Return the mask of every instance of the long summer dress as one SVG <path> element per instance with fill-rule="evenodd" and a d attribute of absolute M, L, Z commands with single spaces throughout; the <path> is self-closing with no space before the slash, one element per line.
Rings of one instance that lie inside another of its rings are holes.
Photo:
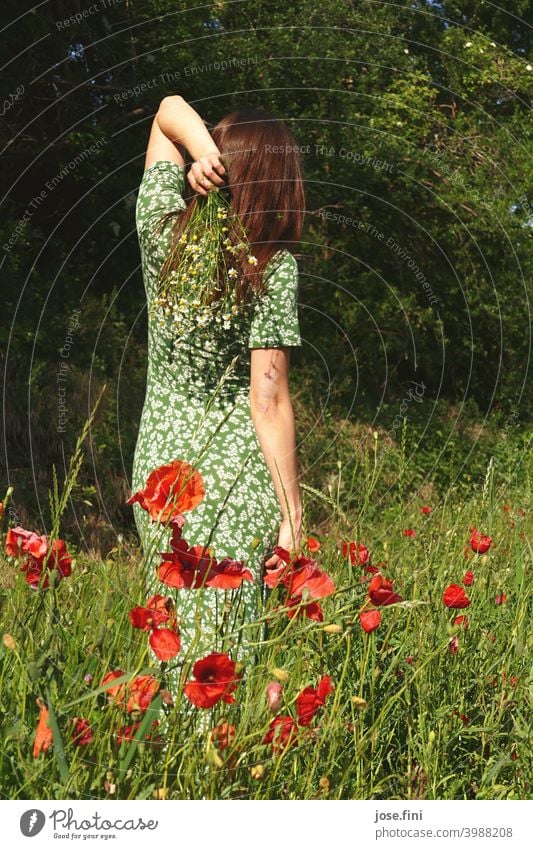
<path fill-rule="evenodd" d="M 245 319 L 241 318 L 226 331 L 212 321 L 201 336 L 179 336 L 170 317 L 152 316 L 150 308 L 156 293 L 157 275 L 170 247 L 173 216 L 159 227 L 162 214 L 184 210 L 185 168 L 169 161 L 158 161 L 144 171 L 135 210 L 148 312 L 148 360 L 146 393 L 133 462 L 132 493 L 144 487 L 149 472 L 176 459 L 187 461 L 203 475 L 206 494 L 202 503 L 186 514 L 182 535 L 189 545 L 212 545 L 217 561 L 225 557 L 245 561 L 255 580 L 231 591 L 208 588 L 175 591 L 159 581 L 155 570 L 162 560 L 160 552 L 169 551 L 169 529 L 151 521 L 148 513 L 134 503 L 135 519 L 143 547 L 147 594 L 172 595 L 176 603 L 182 647 L 179 655 L 192 661 L 215 651 L 228 650 L 228 642 L 221 643 L 220 626 L 223 617 L 233 636 L 228 654 L 234 659 L 246 658 L 246 644 L 261 639 L 257 627 L 245 627 L 257 619 L 264 599 L 262 577 L 264 562 L 276 543 L 282 513 L 251 417 L 249 398 L 251 348 L 301 346 L 298 312 L 298 272 L 295 257 L 287 250 L 278 251 L 264 273 L 268 289 Z"/>

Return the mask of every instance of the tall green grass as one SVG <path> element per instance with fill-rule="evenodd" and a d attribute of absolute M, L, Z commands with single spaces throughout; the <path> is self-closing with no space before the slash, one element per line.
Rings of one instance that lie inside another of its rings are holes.
<path fill-rule="evenodd" d="M 45 590 L 31 591 L 17 565 L 4 555 L 2 565 L 0 670 L 2 739 L 0 754 L 0 785 L 3 798 L 151 798 L 524 799 L 531 789 L 530 682 L 531 544 L 526 525 L 531 506 L 528 455 L 520 457 L 507 481 L 496 479 L 494 460 L 468 498 L 455 496 L 453 487 L 439 503 L 422 500 L 406 488 L 406 477 L 414 473 L 407 448 L 408 430 L 404 422 L 399 449 L 385 449 L 377 432 L 347 461 L 342 460 L 322 488 L 303 484 L 308 530 L 321 540 L 317 563 L 334 578 L 337 593 L 323 600 L 324 623 L 285 616 L 279 591 L 270 593 L 264 612 L 267 636 L 260 642 L 264 622 L 249 623 L 240 632 L 251 652 L 233 706 L 220 703 L 207 711 L 191 707 L 181 690 L 191 671 L 180 660 L 155 664 L 144 633 L 132 629 L 127 612 L 144 601 L 141 552 L 120 539 L 105 561 L 78 553 L 71 576 Z M 324 673 L 331 676 L 335 689 L 297 744 L 277 753 L 262 741 L 271 720 L 264 689 L 276 676 L 284 680 L 282 715 L 295 715 L 295 699 L 305 686 L 316 686 Z M 363 542 L 405 601 L 384 609 L 381 627 L 372 634 L 363 633 L 357 616 L 366 598 L 366 575 L 340 554 L 341 539 Z M 129 676 L 149 673 L 161 679 L 162 690 L 143 716 L 136 741 L 117 744 L 116 729 L 132 723 L 132 717 L 110 701 L 100 683 L 107 671 L 122 669 Z M 448 583 L 460 583 L 467 568 L 475 572 L 475 582 L 467 590 L 472 604 L 464 611 L 447 610 L 441 596 Z M 35 759 L 32 753 L 40 697 L 49 706 L 54 745 Z M 221 752 L 210 740 L 211 728 L 225 720 L 236 727 L 235 741 Z M 473 525 L 494 538 L 489 553 L 481 557 L 472 552 L 467 542 Z M 57 486 L 51 501 L 57 521 L 79 466 L 74 456 L 62 495 Z M 75 746 L 70 735 L 75 716 L 88 720 L 93 740 L 86 746 Z M 225 632 L 213 649 L 222 650 L 239 635 Z M 469 616 L 467 631 L 451 625 L 458 612 Z M 398 470 L 394 480 L 382 478 L 391 464 Z M 434 508 L 428 517 L 419 512 L 424 502 Z M 449 649 L 453 635 L 459 639 L 456 654 Z M 403 536 L 405 528 L 416 529 L 416 536 Z M 181 593 L 173 593 L 179 614 Z M 143 740 L 150 731 L 160 742 Z"/>

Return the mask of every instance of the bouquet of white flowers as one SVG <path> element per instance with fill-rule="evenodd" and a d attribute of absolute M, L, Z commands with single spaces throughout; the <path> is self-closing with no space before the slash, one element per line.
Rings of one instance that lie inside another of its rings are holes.
<path fill-rule="evenodd" d="M 233 318 L 250 306 L 251 299 L 237 299 L 237 285 L 243 274 L 239 271 L 245 259 L 252 266 L 257 265 L 257 259 L 251 254 L 246 231 L 238 216 L 231 211 L 230 201 L 223 191 L 210 191 L 207 196 L 199 199 L 183 231 L 175 243 L 159 277 L 157 294 L 152 307 L 162 324 L 171 316 L 177 328 L 184 335 L 204 328 L 213 321 L 224 329 L 229 329 Z"/>

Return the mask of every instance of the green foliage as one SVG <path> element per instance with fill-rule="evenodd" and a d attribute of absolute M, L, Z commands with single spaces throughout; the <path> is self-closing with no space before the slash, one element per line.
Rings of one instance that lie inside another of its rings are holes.
<path fill-rule="evenodd" d="M 531 64 L 526 0 L 514 0 L 503 8 L 481 2 L 406 0 L 393 4 L 320 2 L 212 2 L 202 10 L 185 11 L 169 0 L 131 0 L 74 21 L 72 4 L 60 0 L 20 15 L 19 5 L 7 0 L 3 17 L 16 22 L 9 26 L 4 79 L 6 95 L 2 125 L 4 215 L 0 226 L 5 292 L 2 366 L 9 383 L 2 439 L 10 444 L 7 477 L 17 485 L 19 516 L 36 515 L 54 463 L 58 468 L 72 448 L 95 394 L 105 382 L 109 391 L 92 429 L 91 456 L 82 471 L 81 516 L 72 517 L 73 526 L 80 522 L 91 546 L 109 545 L 116 527 L 131 521 L 124 506 L 146 376 L 144 297 L 134 225 L 135 198 L 152 117 L 165 94 L 180 93 L 195 106 L 210 125 L 242 105 L 266 107 L 288 122 L 302 148 L 308 210 L 303 240 L 295 249 L 300 266 L 302 335 L 309 342 L 294 358 L 293 384 L 300 417 L 328 398 L 315 443 L 348 420 L 384 430 L 413 380 L 426 386 L 420 421 L 409 419 L 421 434 L 416 453 L 436 468 L 435 485 L 445 488 L 459 474 L 465 484 L 463 462 L 482 468 L 490 449 L 456 438 L 453 453 L 448 440 L 452 411 L 472 403 L 489 439 L 498 439 L 498 423 L 511 416 L 519 431 L 531 420 L 531 393 L 527 391 L 530 336 L 527 281 L 531 274 L 531 159 L 529 155 Z M 81 311 L 68 361 L 69 420 L 66 435 L 57 432 L 57 371 L 72 312 Z M 320 462 L 335 470 L 335 453 Z M 435 405 L 440 423 L 428 414 Z"/>

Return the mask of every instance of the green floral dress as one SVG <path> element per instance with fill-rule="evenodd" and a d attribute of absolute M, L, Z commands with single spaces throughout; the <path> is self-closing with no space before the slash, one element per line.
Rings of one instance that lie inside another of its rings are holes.
<path fill-rule="evenodd" d="M 259 298 L 252 311 L 244 314 L 227 331 L 214 322 L 191 336 L 179 336 L 170 317 L 148 314 L 148 354 L 147 387 L 133 463 L 132 492 L 142 489 L 151 470 L 178 458 L 192 464 L 203 476 L 206 496 L 200 505 L 187 513 L 182 535 L 190 545 L 213 545 L 217 560 L 226 557 L 245 561 L 254 576 L 254 583 L 244 582 L 240 589 L 229 592 L 210 588 L 178 591 L 176 601 L 183 651 L 191 660 L 222 648 L 215 633 L 223 613 L 229 614 L 239 636 L 234 643 L 237 647 L 246 643 L 246 628 L 239 630 L 238 623 L 253 622 L 258 616 L 263 595 L 262 566 L 275 545 L 281 517 L 280 506 L 255 431 L 249 406 L 250 348 L 301 346 L 298 313 L 298 275 L 296 259 L 285 249 L 274 256 L 265 270 L 268 292 Z M 160 160 L 144 171 L 137 198 L 136 221 L 148 308 L 156 295 L 157 275 L 170 247 L 173 217 L 159 227 L 162 214 L 184 210 L 185 167 Z M 169 594 L 169 588 L 158 580 L 156 569 L 161 561 L 160 552 L 168 551 L 169 530 L 152 522 L 144 509 L 134 504 L 135 520 L 143 546 L 147 593 Z M 242 656 L 240 647 L 233 653 Z"/>

